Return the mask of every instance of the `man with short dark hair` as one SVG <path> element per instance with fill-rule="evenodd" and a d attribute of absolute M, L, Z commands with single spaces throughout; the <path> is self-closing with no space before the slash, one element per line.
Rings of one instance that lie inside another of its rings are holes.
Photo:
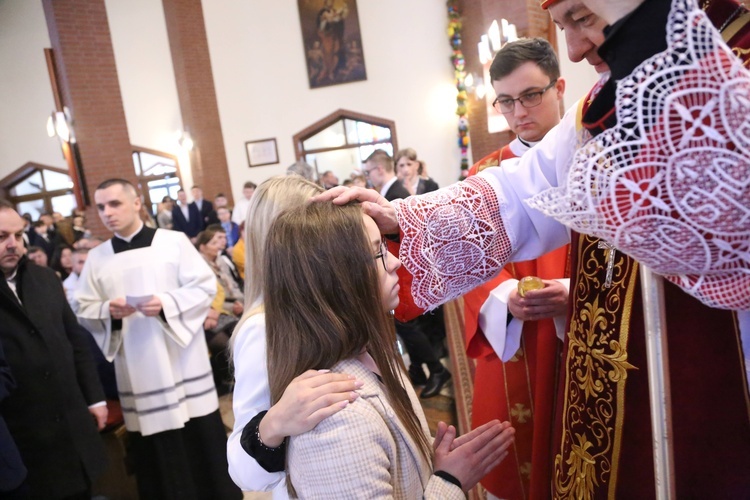
<path fill-rule="evenodd" d="M 202 229 L 202 219 L 196 205 L 188 202 L 186 192 L 181 188 L 177 193 L 177 202 L 173 207 L 172 211 L 173 219 L 173 230 L 185 233 L 192 241 Z"/>
<path fill-rule="evenodd" d="M 554 392 L 556 388 L 556 360 L 562 345 L 557 336 L 555 320 L 560 322 L 559 337 L 564 335 L 563 325 L 568 303 L 568 280 L 557 280 L 566 276 L 569 246 L 565 245 L 536 259 L 508 264 L 498 276 L 464 295 L 464 319 L 467 355 L 476 359 L 472 413 L 472 428 L 494 419 L 513 420 L 517 430 L 512 454 L 480 481 L 488 492 L 488 498 L 523 498 L 525 490 L 532 499 L 549 490 L 550 462 L 547 453 L 552 430 Z M 560 122 L 560 107 L 566 82 L 561 78 L 557 56 L 549 42 L 540 38 L 523 38 L 503 45 L 490 66 L 491 83 L 496 93 L 494 108 L 505 117 L 516 138 L 507 145 L 477 162 L 470 170 L 471 176 L 489 167 L 497 167 L 502 160 L 522 156 Z M 518 290 L 519 281 L 526 277 L 540 277 L 544 287 L 521 296 Z M 523 357 L 523 363 L 509 361 L 518 354 Z M 514 419 L 512 411 L 523 417 Z"/>
<path fill-rule="evenodd" d="M 23 237 L 24 221 L 7 202 L 0 200 L 0 268 L 4 276 L 0 281 L 0 337 L 6 358 L 16 382 L 16 388 L 2 403 L 2 413 L 28 470 L 28 498 L 60 499 L 65 498 L 90 498 L 90 486 L 104 470 L 106 463 L 104 448 L 96 428 L 104 428 L 107 416 L 105 399 L 86 338 L 88 334 L 78 323 L 68 304 L 57 276 L 51 269 L 29 264 L 24 256 Z"/>
<path fill-rule="evenodd" d="M 179 232 L 146 227 L 139 217 L 141 201 L 134 186 L 126 180 L 111 179 L 99 185 L 93 195 L 102 223 L 115 234 L 109 241 L 90 251 L 75 294 L 80 322 L 90 329 L 106 358 L 115 362 L 118 390 L 130 442 L 128 454 L 132 457 L 141 498 L 241 498 L 241 494 L 229 479 L 226 455 L 226 435 L 218 409 L 218 403 L 202 324 L 216 290 L 216 279 L 208 265 L 185 236 Z"/>
<path fill-rule="evenodd" d="M 386 152 L 380 149 L 376 149 L 365 161 L 362 171 L 365 176 L 370 182 L 373 188 L 389 201 L 405 198 L 409 196 L 408 191 L 398 179 L 395 173 L 394 163 L 392 157 Z"/>
<path fill-rule="evenodd" d="M 41 247 L 37 246 L 30 246 L 26 252 L 28 260 L 41 267 L 48 267 L 48 258 L 46 253 Z"/>
<path fill-rule="evenodd" d="M 238 200 L 233 208 L 232 215 L 232 222 L 236 223 L 238 226 L 244 223 L 249 207 L 250 201 L 257 187 L 255 183 L 248 181 L 244 183 L 242 192 L 243 196 Z"/>
<path fill-rule="evenodd" d="M 200 216 L 201 225 L 200 230 L 204 230 L 208 225 L 219 222 L 217 221 L 213 203 L 203 198 L 203 189 L 199 186 L 196 185 L 191 188 L 191 193 L 194 201 L 190 204 L 195 206 Z"/>

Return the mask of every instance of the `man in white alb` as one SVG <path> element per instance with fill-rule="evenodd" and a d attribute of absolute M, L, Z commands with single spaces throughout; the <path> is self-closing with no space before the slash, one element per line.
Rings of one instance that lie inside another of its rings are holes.
<path fill-rule="evenodd" d="M 107 359 L 115 362 L 119 394 L 130 443 L 128 452 L 135 468 L 141 498 L 241 498 L 241 493 L 229 479 L 225 452 L 226 436 L 218 410 L 218 401 L 213 379 L 202 325 L 216 290 L 216 280 L 211 270 L 183 233 L 146 227 L 138 217 L 141 201 L 134 186 L 126 180 L 111 179 L 99 185 L 94 196 L 101 220 L 115 235 L 109 241 L 90 251 L 87 263 L 80 277 L 75 297 L 79 305 L 77 313 L 80 322 L 91 331 Z"/>

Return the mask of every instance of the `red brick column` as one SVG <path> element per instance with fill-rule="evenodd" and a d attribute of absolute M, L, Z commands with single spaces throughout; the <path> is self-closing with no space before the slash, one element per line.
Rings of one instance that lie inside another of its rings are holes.
<path fill-rule="evenodd" d="M 203 188 L 205 198 L 211 200 L 219 192 L 224 193 L 232 205 L 232 195 L 214 82 L 210 59 L 201 0 L 163 0 L 167 28 L 184 128 L 189 132 L 194 142 L 194 148 L 191 154 L 192 174 L 194 183 Z M 187 191 L 192 186 L 183 186 Z"/>
<path fill-rule="evenodd" d="M 137 183 L 132 160 L 132 153 L 122 101 L 104 0 L 43 0 L 43 4 L 63 98 L 63 104 L 70 109 L 80 157 L 92 206 L 95 187 L 107 178 L 120 177 Z M 94 207 L 89 205 L 86 212 L 88 225 L 97 236 L 109 235 L 101 223 Z"/>
<path fill-rule="evenodd" d="M 462 0 L 463 38 L 463 51 L 466 63 L 466 71 L 480 77 L 482 70 L 477 50 L 477 46 L 482 35 L 486 34 L 493 20 L 504 18 L 516 26 L 519 36 L 535 37 L 537 36 L 549 39 L 551 21 L 547 12 L 541 10 L 539 0 L 505 0 L 501 2 L 496 0 Z M 490 134 L 487 129 L 487 113 L 483 98 L 479 100 L 471 93 L 468 100 L 470 134 L 472 155 L 475 162 L 510 142 L 515 136 L 509 132 Z M 489 87 L 487 92 L 494 93 Z"/>

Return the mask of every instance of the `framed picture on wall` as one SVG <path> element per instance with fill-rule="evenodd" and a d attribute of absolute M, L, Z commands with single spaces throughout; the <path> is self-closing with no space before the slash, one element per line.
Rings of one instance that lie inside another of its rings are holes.
<path fill-rule="evenodd" d="M 253 141 L 249 141 L 245 143 L 246 150 L 248 159 L 249 167 L 254 167 L 275 164 L 279 163 L 278 153 L 276 140 L 274 137 L 269 139 L 265 139 Z"/>
<path fill-rule="evenodd" d="M 310 89 L 351 82 L 366 80 L 366 74 L 356 0 L 297 0 L 298 4 Z"/>

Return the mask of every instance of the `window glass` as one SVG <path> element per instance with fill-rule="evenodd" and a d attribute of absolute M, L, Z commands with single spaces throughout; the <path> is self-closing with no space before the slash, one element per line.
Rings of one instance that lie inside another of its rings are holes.
<path fill-rule="evenodd" d="M 10 191 L 10 196 L 20 196 L 44 192 L 44 188 L 41 171 L 37 171 L 14 186 Z"/>
<path fill-rule="evenodd" d="M 45 212 L 43 199 L 38 199 L 36 200 L 26 201 L 17 203 L 16 208 L 17 212 L 22 215 L 26 213 L 30 214 L 34 221 L 38 220 L 41 214 Z"/>
<path fill-rule="evenodd" d="M 169 196 L 175 201 L 177 197 L 177 192 L 180 187 L 180 183 L 179 178 L 175 177 L 153 180 L 148 182 L 149 197 L 151 201 L 152 214 L 158 214 L 158 205 L 165 196 Z"/>
<path fill-rule="evenodd" d="M 45 184 L 45 189 L 48 191 L 54 191 L 62 189 L 73 189 L 74 184 L 70 176 L 66 174 L 50 170 L 44 170 L 43 173 Z"/>
<path fill-rule="evenodd" d="M 343 120 L 339 120 L 322 130 L 303 142 L 303 149 L 307 151 L 319 149 L 339 147 L 346 145 L 346 138 Z"/>
<path fill-rule="evenodd" d="M 77 208 L 75 197 L 72 193 L 59 196 L 55 197 L 51 199 L 53 212 L 59 212 L 65 217 L 71 216 L 73 211 Z"/>

